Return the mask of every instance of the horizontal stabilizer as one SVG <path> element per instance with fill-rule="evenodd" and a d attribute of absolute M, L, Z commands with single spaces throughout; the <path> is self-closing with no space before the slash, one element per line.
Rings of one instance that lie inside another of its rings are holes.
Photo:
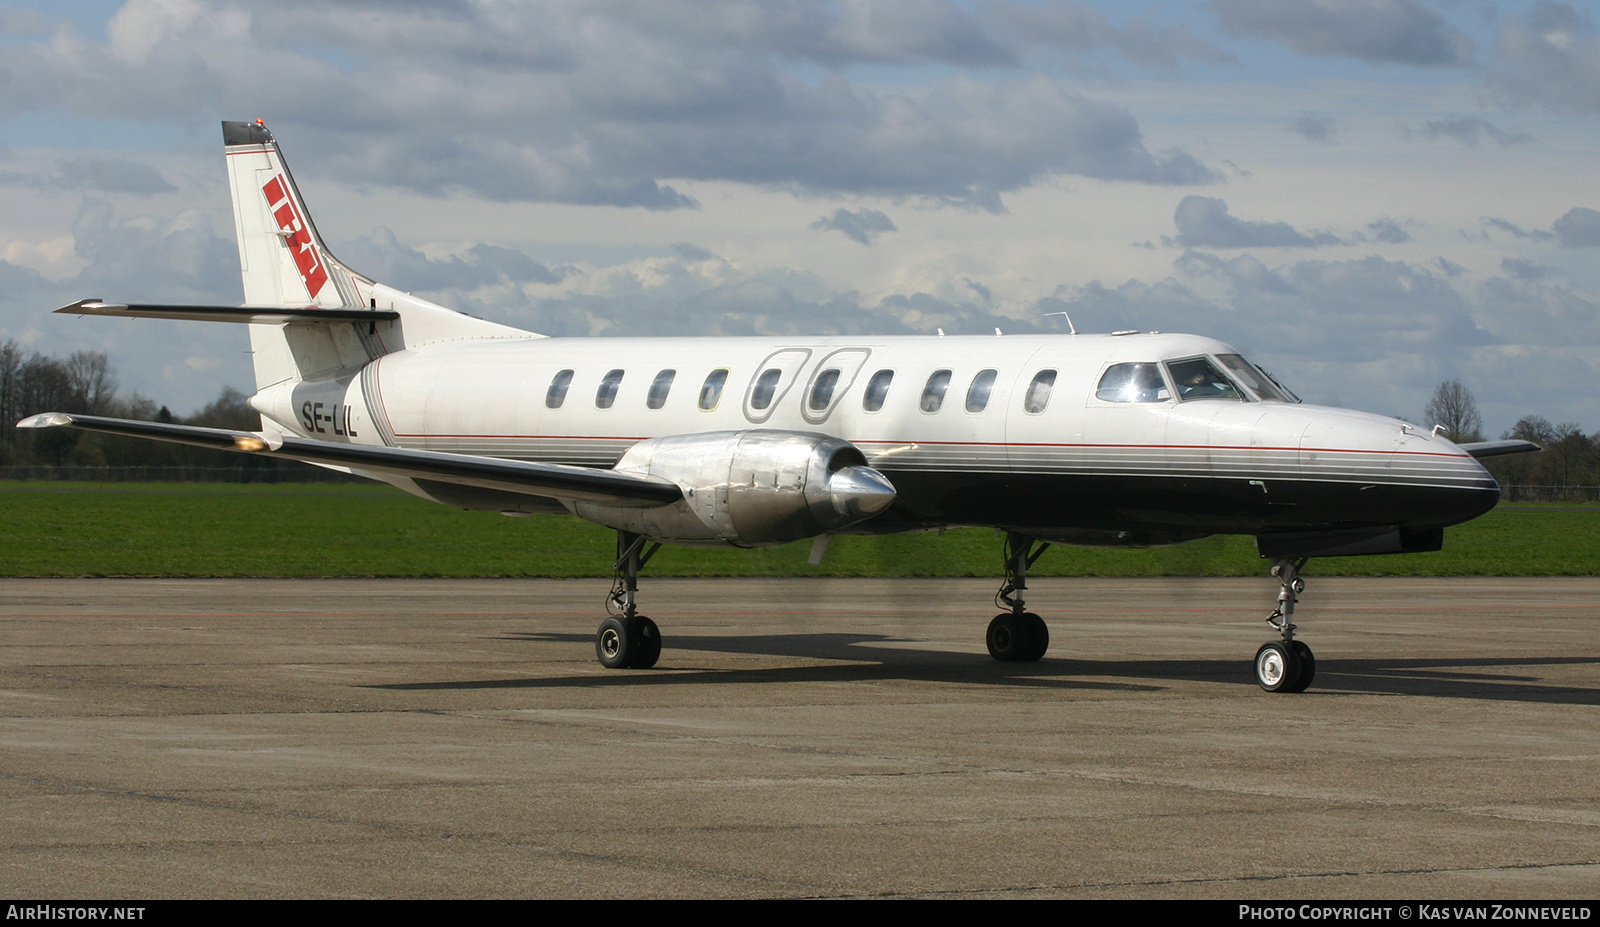
<path fill-rule="evenodd" d="M 646 507 L 670 504 L 683 497 L 676 483 L 655 477 L 574 466 L 398 448 L 316 441 L 280 435 L 53 412 L 46 412 L 21 420 L 17 428 L 73 427 L 88 430 L 352 468 L 368 473 L 437 481 L 573 502 L 588 502 Z"/>
<path fill-rule="evenodd" d="M 87 299 L 59 309 L 56 313 L 134 318 L 154 318 L 179 320 L 274 324 L 298 320 L 319 321 L 392 321 L 401 317 L 397 311 L 359 308 L 339 308 L 264 306 L 207 306 L 106 303 L 98 299 Z"/>
<path fill-rule="evenodd" d="M 1483 442 L 1461 443 L 1457 446 L 1475 458 L 1482 458 L 1514 454 L 1538 452 L 1542 450 L 1541 446 L 1531 442 L 1520 440 L 1500 440 Z"/>

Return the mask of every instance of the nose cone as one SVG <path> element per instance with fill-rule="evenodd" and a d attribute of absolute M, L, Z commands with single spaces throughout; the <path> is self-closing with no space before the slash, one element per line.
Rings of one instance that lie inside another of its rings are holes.
<path fill-rule="evenodd" d="M 896 497 L 896 490 L 885 476 L 873 468 L 861 465 L 843 467 L 829 475 L 827 487 L 832 508 L 849 523 L 865 519 L 881 512 L 892 504 Z"/>
<path fill-rule="evenodd" d="M 1500 497 L 1496 483 L 1474 457 L 1455 445 L 1420 428 L 1392 418 L 1353 411 L 1310 406 L 1291 407 L 1305 419 L 1299 443 L 1299 468 L 1301 479 L 1328 490 L 1317 503 L 1303 510 L 1307 517 L 1313 510 L 1329 524 L 1349 527 L 1395 524 L 1407 529 L 1430 530 L 1465 522 L 1491 509 Z"/>
<path fill-rule="evenodd" d="M 1409 520 L 1414 524 L 1427 523 L 1447 526 L 1471 520 L 1491 510 L 1500 500 L 1500 487 L 1479 461 L 1445 438 L 1427 434 L 1408 434 L 1396 449 L 1393 470 L 1397 475 L 1414 475 L 1417 481 L 1433 485 L 1434 491 L 1427 498 L 1426 506 Z"/>
<path fill-rule="evenodd" d="M 1392 439 L 1388 437 L 1386 423 L 1378 422 L 1366 429 L 1362 437 L 1352 436 L 1352 442 L 1365 439 L 1370 447 L 1382 447 L 1389 439 L 1394 442 L 1381 473 L 1374 480 L 1392 500 L 1394 520 L 1405 527 L 1427 529 L 1449 526 L 1470 520 L 1492 509 L 1499 500 L 1499 489 L 1494 479 L 1475 458 L 1447 440 L 1411 426 L 1403 426 Z"/>

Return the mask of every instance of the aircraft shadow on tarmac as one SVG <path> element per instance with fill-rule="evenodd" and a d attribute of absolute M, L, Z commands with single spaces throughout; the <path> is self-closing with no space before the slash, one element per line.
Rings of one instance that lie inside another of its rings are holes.
<path fill-rule="evenodd" d="M 998 663 L 981 654 L 918 649 L 905 639 L 875 634 L 828 633 L 699 636 L 673 635 L 667 642 L 670 655 L 653 670 L 616 671 L 597 668 L 589 675 L 381 684 L 369 688 L 400 690 L 436 690 L 502 688 L 581 688 L 625 686 L 873 681 L 889 679 L 1051 689 L 1163 691 L 1176 681 L 1204 681 L 1252 687 L 1256 684 L 1248 659 L 1097 660 L 1055 655 L 1035 663 Z M 1413 658 L 1318 660 L 1315 685 L 1304 696 L 1376 694 L 1478 699 L 1535 703 L 1600 705 L 1600 688 L 1554 685 L 1526 672 L 1534 666 L 1600 665 L 1600 659 L 1588 657 L 1518 657 L 1498 658 Z M 739 654 L 842 661 L 830 664 L 714 669 L 696 664 L 694 653 Z M 553 643 L 591 643 L 591 635 L 540 632 L 500 638 Z"/>

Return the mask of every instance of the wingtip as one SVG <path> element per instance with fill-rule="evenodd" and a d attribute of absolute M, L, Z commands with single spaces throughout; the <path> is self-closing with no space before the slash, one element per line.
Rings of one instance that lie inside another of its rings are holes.
<path fill-rule="evenodd" d="M 30 416 L 18 422 L 15 427 L 21 429 L 39 429 L 52 427 L 67 426 L 73 424 L 73 419 L 69 414 L 58 412 L 46 412 Z"/>
<path fill-rule="evenodd" d="M 1481 459 L 1491 457 L 1525 453 L 1535 453 L 1544 449 L 1535 443 L 1519 439 L 1505 439 L 1497 441 L 1469 442 L 1456 445 L 1472 457 Z"/>
<path fill-rule="evenodd" d="M 107 308 L 113 305 L 105 303 L 103 299 L 96 297 L 81 300 L 55 310 L 56 313 L 82 314 L 90 310 Z"/>

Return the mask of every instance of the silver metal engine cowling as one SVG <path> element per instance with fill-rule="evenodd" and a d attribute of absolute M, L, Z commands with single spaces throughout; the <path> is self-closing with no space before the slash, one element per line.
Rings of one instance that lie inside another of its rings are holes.
<path fill-rule="evenodd" d="M 575 514 L 608 526 L 666 541 L 725 543 L 743 547 L 784 543 L 839 530 L 880 513 L 894 501 L 895 489 L 883 475 L 867 465 L 862 451 L 843 439 L 810 433 L 757 429 L 660 437 L 641 442 L 627 451 L 613 469 L 668 479 L 680 486 L 685 498 L 671 505 L 645 509 L 576 502 Z"/>

